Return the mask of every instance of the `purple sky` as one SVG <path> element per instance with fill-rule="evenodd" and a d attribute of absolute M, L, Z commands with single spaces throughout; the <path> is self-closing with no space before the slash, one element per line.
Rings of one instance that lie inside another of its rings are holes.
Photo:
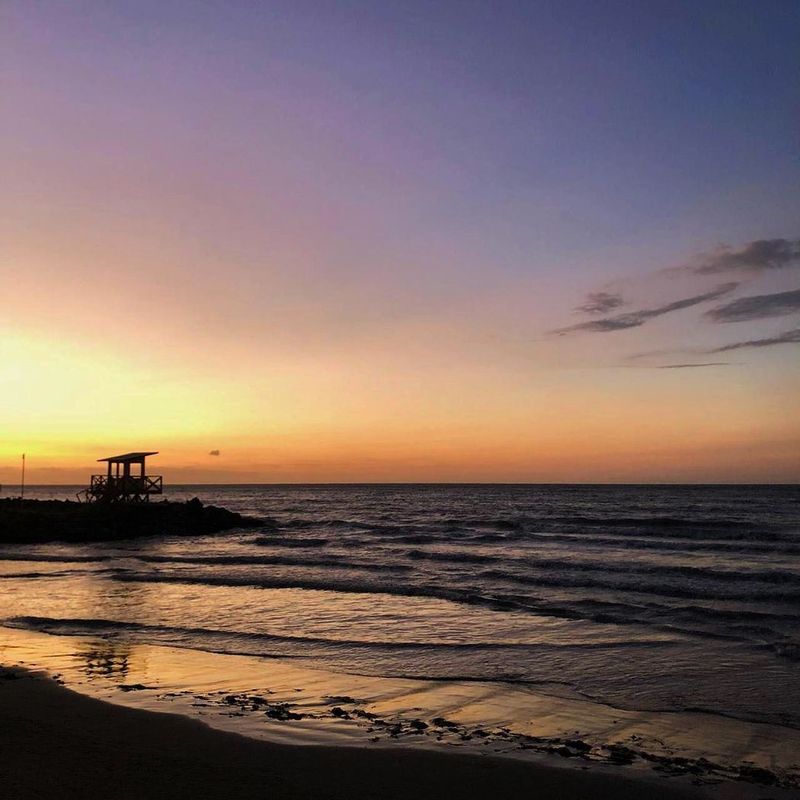
<path fill-rule="evenodd" d="M 0 470 L 22 448 L 37 453 L 44 481 L 81 472 L 95 448 L 163 449 L 178 475 L 212 479 L 797 480 L 800 425 L 797 420 L 800 263 L 800 10 L 796 2 L 257 3 L 233 2 L 9 2 L 2 10 L 3 291 L 0 300 L 4 397 Z M 128 409 L 145 403 L 146 418 L 130 424 Z"/>

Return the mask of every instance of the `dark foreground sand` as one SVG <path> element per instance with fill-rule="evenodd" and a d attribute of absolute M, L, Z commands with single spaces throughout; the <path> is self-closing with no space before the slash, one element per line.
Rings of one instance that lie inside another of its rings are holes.
<path fill-rule="evenodd" d="M 188 718 L 115 706 L 71 692 L 52 681 L 18 670 L 0 670 L 0 795 L 4 798 L 128 798 L 139 800 L 154 798 L 222 798 L 229 800 L 240 798 L 339 798 L 343 800 L 409 798 L 526 798 L 577 800 L 585 798 L 684 798 L 700 796 L 691 787 L 661 778 L 645 782 L 632 775 L 544 766 L 515 760 L 394 748 L 382 749 L 285 746 L 262 742 L 214 730 Z"/>

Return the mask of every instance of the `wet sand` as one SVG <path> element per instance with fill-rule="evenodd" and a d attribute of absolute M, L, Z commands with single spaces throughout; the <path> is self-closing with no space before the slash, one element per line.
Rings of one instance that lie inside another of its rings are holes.
<path fill-rule="evenodd" d="M 4 796 L 18 798 L 159 798 L 340 798 L 416 798 L 439 797 L 482 798 L 495 796 L 549 798 L 639 798 L 647 795 L 669 799 L 703 797 L 702 792 L 684 783 L 596 769 L 590 772 L 494 757 L 394 748 L 300 747 L 263 742 L 211 728 L 187 717 L 117 706 L 74 693 L 42 675 L 18 669 L 3 669 L 0 675 L 0 781 Z"/>
<path fill-rule="evenodd" d="M 783 727 L 750 724 L 706 714 L 634 712 L 603 706 L 579 697 L 546 695 L 532 689 L 491 683 L 377 678 L 310 669 L 298 661 L 257 658 L 138 643 L 119 638 L 61 636 L 4 627 L 0 629 L 0 664 L 54 678 L 59 684 L 105 705 L 187 719 L 237 738 L 297 752 L 339 753 L 352 770 L 385 768 L 357 765 L 374 754 L 391 764 L 395 753 L 404 763 L 412 750 L 423 759 L 454 756 L 472 764 L 498 763 L 503 776 L 510 769 L 516 781 L 544 766 L 560 774 L 644 781 L 655 797 L 670 796 L 682 788 L 702 788 L 708 798 L 780 798 L 797 796 L 798 731 Z M 472 777 L 457 796 L 471 796 Z M 10 696 L 0 679 L 0 704 Z M 11 687 L 29 683 L 10 679 Z M 140 763 L 154 754 L 138 754 Z M 72 735 L 63 729 L 57 739 Z M 96 750 L 96 740 L 85 744 Z M 108 737 L 98 732 L 98 742 Z"/>

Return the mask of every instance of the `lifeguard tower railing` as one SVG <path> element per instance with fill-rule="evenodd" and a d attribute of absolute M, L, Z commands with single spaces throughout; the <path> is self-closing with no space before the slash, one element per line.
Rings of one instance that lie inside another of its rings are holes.
<path fill-rule="evenodd" d="M 92 475 L 89 487 L 78 493 L 78 498 L 86 502 L 121 503 L 137 503 L 148 502 L 151 495 L 159 495 L 163 493 L 163 480 L 161 475 L 154 476 L 145 474 L 145 460 L 147 456 L 158 454 L 155 452 L 135 452 L 98 460 L 108 463 L 107 473 Z M 131 465 L 137 465 L 139 474 L 131 474 Z"/>
<path fill-rule="evenodd" d="M 151 495 L 160 495 L 163 491 L 163 476 L 111 476 L 103 475 L 92 475 L 90 485 L 86 491 L 89 502 L 103 501 L 108 502 L 146 502 Z"/>

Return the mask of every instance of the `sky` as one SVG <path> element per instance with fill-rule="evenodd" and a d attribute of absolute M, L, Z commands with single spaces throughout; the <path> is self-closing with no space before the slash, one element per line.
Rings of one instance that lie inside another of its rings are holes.
<path fill-rule="evenodd" d="M 796 482 L 800 475 L 800 8 L 795 0 L 439 2 L 49 1 L 5 0 L 0 9 L 0 159 L 0 484 L 15 483 L 24 451 L 31 483 L 84 483 L 100 457 L 133 450 L 159 450 L 150 467 L 171 482 Z"/>

